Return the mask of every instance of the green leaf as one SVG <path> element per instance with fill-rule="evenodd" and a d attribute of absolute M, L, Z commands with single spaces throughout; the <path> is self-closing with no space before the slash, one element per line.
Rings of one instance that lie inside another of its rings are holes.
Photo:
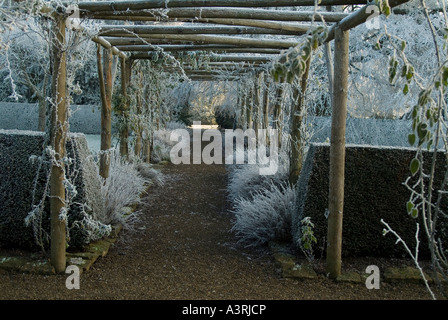
<path fill-rule="evenodd" d="M 447 86 L 448 84 L 448 68 L 446 67 L 445 66 L 442 76 L 442 81 L 444 86 Z"/>
<path fill-rule="evenodd" d="M 406 47 L 406 42 L 404 41 L 402 41 L 401 46 L 401 51 L 404 51 Z"/>
<path fill-rule="evenodd" d="M 403 65 L 401 75 L 401 77 L 405 77 L 407 75 L 408 71 L 408 67 L 407 65 Z"/>
<path fill-rule="evenodd" d="M 409 88 L 408 84 L 405 84 L 404 88 L 403 89 L 403 94 L 405 95 L 409 92 Z"/>
<path fill-rule="evenodd" d="M 427 145 L 427 149 L 429 152 L 433 143 L 433 139 L 432 139 L 430 140 L 429 140 Z"/>
<path fill-rule="evenodd" d="M 410 214 L 413 219 L 414 217 L 414 219 L 418 217 L 418 210 L 415 208 L 413 208 Z"/>
<path fill-rule="evenodd" d="M 414 203 L 412 201 L 408 201 L 406 207 L 407 205 L 407 211 L 409 215 L 414 207 Z"/>
<path fill-rule="evenodd" d="M 414 75 L 414 68 L 411 66 L 409 66 L 408 69 L 408 73 L 406 74 L 406 78 L 409 82 L 411 80 Z"/>
<path fill-rule="evenodd" d="M 389 5 L 388 1 L 382 1 L 381 11 L 385 16 L 389 16 L 391 12 L 391 9 Z"/>
<path fill-rule="evenodd" d="M 415 119 L 417 118 L 418 112 L 418 106 L 414 106 L 412 113 L 412 118 Z"/>
<path fill-rule="evenodd" d="M 410 167 L 411 174 L 414 175 L 417 173 L 420 167 L 420 161 L 418 159 L 414 158 L 411 162 Z"/>
<path fill-rule="evenodd" d="M 415 144 L 416 138 L 415 134 L 412 134 L 408 135 L 408 140 L 410 145 L 413 146 Z"/>
<path fill-rule="evenodd" d="M 417 132 L 419 139 L 424 140 L 427 136 L 428 132 L 427 128 L 427 124 L 425 123 L 420 123 L 417 127 Z"/>
<path fill-rule="evenodd" d="M 398 63 L 393 57 L 390 62 L 389 75 L 389 82 L 392 84 L 396 76 L 397 72 Z"/>
<path fill-rule="evenodd" d="M 290 84 L 292 84 L 294 80 L 295 76 L 293 72 L 288 72 L 286 76 L 286 81 Z"/>

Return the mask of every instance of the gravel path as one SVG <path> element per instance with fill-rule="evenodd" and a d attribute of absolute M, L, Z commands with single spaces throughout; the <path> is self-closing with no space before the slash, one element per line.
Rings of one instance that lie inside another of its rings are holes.
<path fill-rule="evenodd" d="M 167 178 L 164 188 L 151 188 L 140 209 L 139 221 L 132 230 L 122 232 L 119 239 L 106 256 L 98 260 L 89 271 L 81 274 L 80 290 L 68 290 L 65 286 L 66 275 L 47 276 L 10 273 L 0 273 L 0 299 L 160 299 L 265 299 L 292 300 L 315 299 L 430 299 L 424 286 L 419 284 L 382 284 L 381 290 L 367 290 L 363 284 L 336 283 L 323 277 L 316 280 L 297 281 L 281 279 L 271 257 L 265 249 L 249 250 L 238 245 L 235 236 L 231 232 L 231 217 L 226 200 L 226 173 L 223 165 L 186 165 L 182 166 L 166 165 L 163 170 Z"/>

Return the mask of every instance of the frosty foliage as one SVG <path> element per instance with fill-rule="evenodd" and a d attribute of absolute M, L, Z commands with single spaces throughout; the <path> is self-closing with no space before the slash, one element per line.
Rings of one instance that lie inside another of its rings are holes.
<path fill-rule="evenodd" d="M 182 123 L 174 121 L 171 121 L 166 124 L 166 128 L 164 129 L 154 131 L 153 138 L 153 149 L 152 156 L 151 160 L 156 163 L 163 161 L 170 161 L 170 154 L 171 148 L 178 142 L 170 140 L 170 136 L 172 131 L 178 129 L 184 129 L 187 127 Z"/>
<path fill-rule="evenodd" d="M 256 164 L 232 165 L 227 165 L 229 178 L 228 185 L 228 194 L 233 206 L 232 210 L 235 215 L 232 229 L 240 239 L 240 242 L 248 246 L 255 246 L 265 244 L 271 240 L 291 239 L 291 226 L 292 216 L 297 210 L 297 193 L 294 188 L 289 184 L 288 179 L 289 162 L 286 152 L 280 152 L 278 160 L 278 170 L 276 174 L 271 176 L 267 175 L 260 175 L 260 165 Z"/>
<path fill-rule="evenodd" d="M 291 229 L 292 213 L 297 211 L 297 194 L 294 188 L 288 183 L 275 184 L 272 180 L 266 187 L 253 193 L 251 199 L 239 198 L 235 200 L 235 207 L 233 211 L 235 215 L 235 222 L 232 229 L 240 239 L 240 242 L 250 246 L 255 246 L 265 244 L 271 240 L 289 240 L 291 236 Z"/>
<path fill-rule="evenodd" d="M 272 183 L 276 184 L 280 184 L 288 179 L 289 165 L 289 158 L 286 152 L 280 152 L 278 158 L 278 169 L 275 175 L 260 175 L 260 164 L 227 165 L 228 171 L 228 192 L 230 200 L 234 201 L 239 198 L 250 199 L 252 198 L 254 193 L 256 193 L 265 188 L 270 186 Z M 274 159 L 270 160 L 274 162 Z"/>
<path fill-rule="evenodd" d="M 142 164 L 138 165 L 123 160 L 117 150 L 112 151 L 110 157 L 110 166 L 109 177 L 103 181 L 101 192 L 105 206 L 105 212 L 98 214 L 97 219 L 104 224 L 112 224 L 121 223 L 126 225 L 130 217 L 124 215 L 123 208 L 141 203 L 141 194 L 145 192 L 147 185 L 153 178 L 160 179 L 156 173 L 149 169 L 144 168 Z M 135 213 L 131 216 L 135 217 Z"/>

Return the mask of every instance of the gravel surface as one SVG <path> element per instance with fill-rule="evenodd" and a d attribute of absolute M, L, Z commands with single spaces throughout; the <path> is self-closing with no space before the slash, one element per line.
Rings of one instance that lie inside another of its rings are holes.
<path fill-rule="evenodd" d="M 423 284 L 381 284 L 380 290 L 367 290 L 364 284 L 337 283 L 322 276 L 315 280 L 288 280 L 281 277 L 267 248 L 249 249 L 240 246 L 231 230 L 232 218 L 226 199 L 226 171 L 223 165 L 167 165 L 162 169 L 168 179 L 163 187 L 150 189 L 140 208 L 139 221 L 133 226 L 133 230 L 124 230 L 106 256 L 96 261 L 89 271 L 81 274 L 80 290 L 68 290 L 65 286 L 66 275 L 54 275 L 48 276 L 0 272 L 0 299 L 131 299 L 160 300 L 183 299 L 239 299 L 295 300 L 312 299 L 430 299 Z"/>

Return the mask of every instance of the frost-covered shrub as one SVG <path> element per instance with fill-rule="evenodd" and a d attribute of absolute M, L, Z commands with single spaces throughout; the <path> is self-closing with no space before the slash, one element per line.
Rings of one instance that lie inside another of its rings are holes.
<path fill-rule="evenodd" d="M 152 180 L 140 173 L 142 169 L 142 165 L 138 165 L 126 161 L 122 159 L 117 149 L 111 153 L 110 160 L 110 166 L 109 177 L 105 179 L 101 188 L 101 192 L 105 206 L 104 212 L 96 217 L 100 221 L 105 224 L 126 223 L 129 217 L 124 215 L 123 208 L 137 204 L 141 202 L 140 196 L 146 189 L 147 185 Z M 136 168 L 140 167 L 140 171 Z"/>
<path fill-rule="evenodd" d="M 185 129 L 186 127 L 187 126 L 183 123 L 176 121 L 171 121 L 166 124 L 166 130 L 169 131 L 177 129 Z"/>
<path fill-rule="evenodd" d="M 151 156 L 151 162 L 158 163 L 162 161 L 170 161 L 170 151 L 172 146 L 170 140 L 170 131 L 164 130 L 158 130 L 154 132 L 153 141 L 153 150 Z"/>
<path fill-rule="evenodd" d="M 269 187 L 263 189 L 252 194 L 252 199 L 238 198 L 235 202 L 234 211 L 235 217 L 235 221 L 232 229 L 240 239 L 240 242 L 244 243 L 250 246 L 262 245 L 272 240 L 289 240 L 291 237 L 291 230 L 292 214 L 297 211 L 297 194 L 294 187 L 293 189 L 289 183 L 283 183 L 279 185 L 271 182 Z"/>
<path fill-rule="evenodd" d="M 150 164 L 141 162 L 143 163 L 136 163 L 135 168 L 139 174 L 141 176 L 150 182 L 148 183 L 150 184 L 157 184 L 155 185 L 161 186 L 165 183 L 165 179 L 162 173 L 159 171 L 153 168 Z"/>
<path fill-rule="evenodd" d="M 152 162 L 157 163 L 163 161 L 170 161 L 170 153 L 171 149 L 178 141 L 170 141 L 171 131 L 178 129 L 186 129 L 186 126 L 182 123 L 174 121 L 166 123 L 166 128 L 154 131 L 153 140 L 153 149 L 151 157 Z"/>
<path fill-rule="evenodd" d="M 261 165 L 257 164 L 228 165 L 228 191 L 229 197 L 232 202 L 239 198 L 250 199 L 257 192 L 265 188 L 269 188 L 272 183 L 276 184 L 280 184 L 288 179 L 289 165 L 289 159 L 286 152 L 281 151 L 278 156 L 278 171 L 273 175 L 260 175 L 260 169 Z M 269 160 L 274 161 L 274 157 Z"/>

